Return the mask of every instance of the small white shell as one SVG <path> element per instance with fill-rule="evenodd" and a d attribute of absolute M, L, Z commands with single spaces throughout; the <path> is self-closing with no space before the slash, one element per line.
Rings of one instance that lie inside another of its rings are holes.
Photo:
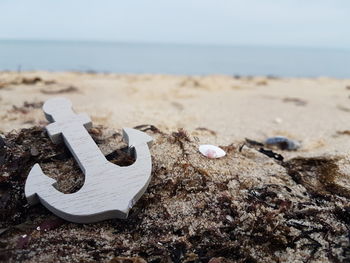
<path fill-rule="evenodd" d="M 205 156 L 209 158 L 218 158 L 222 157 L 226 155 L 226 152 L 220 148 L 216 146 L 212 145 L 200 145 L 199 147 L 199 151 Z"/>

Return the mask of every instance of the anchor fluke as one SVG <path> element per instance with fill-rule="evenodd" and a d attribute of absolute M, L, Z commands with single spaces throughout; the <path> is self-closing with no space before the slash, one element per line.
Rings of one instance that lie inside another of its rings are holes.
<path fill-rule="evenodd" d="M 27 178 L 25 186 L 25 195 L 29 204 L 32 205 L 36 204 L 40 202 L 38 195 L 46 189 L 42 189 L 45 187 L 46 188 L 50 188 L 50 187 L 54 188 L 54 184 L 56 184 L 55 180 L 45 175 L 42 170 L 39 164 L 35 164 L 32 168 Z"/>
<path fill-rule="evenodd" d="M 123 137 L 125 140 L 129 145 L 129 147 L 133 147 L 147 143 L 150 148 L 153 140 L 153 138 L 145 133 L 135 129 L 129 128 L 123 128 Z"/>

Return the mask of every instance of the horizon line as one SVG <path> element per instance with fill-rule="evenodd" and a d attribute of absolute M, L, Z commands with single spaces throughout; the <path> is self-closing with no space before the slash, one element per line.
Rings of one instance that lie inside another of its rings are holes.
<path fill-rule="evenodd" d="M 187 46 L 220 47 L 243 47 L 276 48 L 283 48 L 306 49 L 337 50 L 350 51 L 350 47 L 330 46 L 299 45 L 273 44 L 262 44 L 240 43 L 216 43 L 182 42 L 172 42 L 152 41 L 130 40 L 115 40 L 93 39 L 73 39 L 51 38 L 4 38 L 0 37 L 0 42 L 22 41 L 33 42 L 51 42 L 82 43 L 89 43 L 112 44 L 129 44 L 133 45 L 137 44 L 152 45 L 164 45 Z"/>

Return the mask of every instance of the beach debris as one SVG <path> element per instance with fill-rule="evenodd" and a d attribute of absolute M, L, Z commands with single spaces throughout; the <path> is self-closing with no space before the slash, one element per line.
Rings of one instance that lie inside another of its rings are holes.
<path fill-rule="evenodd" d="M 54 80 L 45 80 L 42 82 L 46 85 L 52 85 L 58 83 Z"/>
<path fill-rule="evenodd" d="M 23 77 L 21 78 L 17 77 L 9 81 L 1 81 L 0 84 L 0 89 L 8 86 L 15 85 L 23 85 L 21 84 L 28 85 L 34 85 L 38 83 L 50 84 L 57 83 L 53 80 L 43 80 L 42 78 L 35 76 L 37 77 Z"/>
<path fill-rule="evenodd" d="M 246 138 L 245 137 L 245 142 L 249 145 L 254 147 L 255 146 L 260 146 L 260 147 L 264 146 L 264 144 L 260 142 Z"/>
<path fill-rule="evenodd" d="M 177 132 L 173 132 L 171 135 L 175 138 L 175 141 L 184 141 L 189 142 L 191 141 L 189 136 L 187 132 L 187 131 L 182 128 L 179 128 Z"/>
<path fill-rule="evenodd" d="M 210 129 L 203 127 L 198 127 L 194 130 L 201 131 L 205 131 L 209 133 L 210 133 L 210 134 L 215 136 L 216 134 L 216 132 Z"/>
<path fill-rule="evenodd" d="M 275 123 L 277 124 L 281 124 L 283 122 L 282 118 L 276 117 L 274 120 Z"/>
<path fill-rule="evenodd" d="M 286 138 L 288 137 L 280 136 L 274 136 L 276 137 L 271 137 L 267 139 L 266 138 L 265 144 L 268 146 L 275 146 L 280 149 L 283 150 L 298 150 L 296 149 L 300 148 L 300 143 L 296 141 Z"/>
<path fill-rule="evenodd" d="M 246 147 L 246 144 L 244 143 L 239 147 L 239 152 L 243 152 L 242 151 L 245 145 Z"/>
<path fill-rule="evenodd" d="M 288 173 L 291 177 L 296 183 L 301 184 L 307 189 L 309 193 L 315 196 L 326 198 L 327 196 L 334 195 L 350 198 L 350 190 L 348 186 L 343 181 L 346 176 L 341 170 L 338 163 L 340 157 L 311 157 L 307 158 L 301 157 L 296 157 L 284 163 L 284 167 L 286 168 Z"/>
<path fill-rule="evenodd" d="M 350 108 L 342 105 L 338 104 L 337 107 L 339 110 L 346 112 L 350 112 Z"/>
<path fill-rule="evenodd" d="M 38 102 L 30 102 L 26 101 L 23 103 L 23 107 L 28 108 L 38 109 L 42 107 L 43 106 L 43 102 L 42 101 Z"/>
<path fill-rule="evenodd" d="M 268 81 L 266 80 L 258 80 L 256 83 L 256 85 L 260 86 L 264 86 L 268 85 Z"/>
<path fill-rule="evenodd" d="M 0 89 L 4 88 L 9 84 L 5 82 L 0 82 Z"/>
<path fill-rule="evenodd" d="M 337 134 L 340 135 L 350 135 L 350 130 L 345 130 L 341 131 L 337 131 Z"/>
<path fill-rule="evenodd" d="M 31 156 L 34 156 L 35 157 L 39 155 L 40 153 L 36 147 L 34 146 L 33 145 L 30 149 Z"/>
<path fill-rule="evenodd" d="M 239 151 L 240 152 L 242 152 L 244 146 L 246 146 L 252 148 L 253 148 L 259 152 L 271 158 L 275 159 L 279 161 L 283 161 L 284 159 L 284 157 L 280 154 L 273 152 L 274 151 L 264 149 L 265 144 L 262 143 L 257 141 L 246 138 L 244 144 L 240 146 Z"/>
<path fill-rule="evenodd" d="M 43 80 L 39 77 L 27 78 L 23 77 L 25 78 L 22 78 L 22 84 L 31 85 L 35 84 L 42 81 Z"/>
<path fill-rule="evenodd" d="M 287 97 L 283 99 L 283 102 L 289 103 L 293 103 L 297 106 L 305 106 L 307 103 L 308 102 L 299 98 L 293 97 Z"/>
<path fill-rule="evenodd" d="M 40 92 L 44 94 L 51 95 L 57 94 L 68 93 L 78 92 L 80 90 L 77 87 L 73 86 L 68 86 L 68 87 L 60 89 L 41 89 Z"/>
<path fill-rule="evenodd" d="M 177 102 L 173 101 L 175 102 L 171 102 L 171 105 L 176 108 L 176 109 L 180 111 L 184 110 L 184 107 L 181 103 Z"/>
<path fill-rule="evenodd" d="M 216 146 L 212 145 L 205 144 L 207 145 L 200 145 L 199 147 L 199 151 L 205 156 L 212 159 L 217 158 L 218 158 L 222 157 L 226 155 L 226 152 L 222 149 Z"/>
<path fill-rule="evenodd" d="M 185 87 L 190 87 L 194 88 L 202 86 L 201 85 L 201 83 L 196 78 L 190 77 L 188 77 L 185 79 L 180 83 L 178 84 L 182 87 L 187 86 Z"/>
<path fill-rule="evenodd" d="M 162 133 L 156 126 L 148 124 L 142 124 L 144 125 L 140 125 L 133 127 L 133 128 L 144 132 L 149 131 L 149 130 L 155 133 Z"/>
<path fill-rule="evenodd" d="M 231 143 L 231 144 L 224 146 L 220 146 L 221 150 L 222 149 L 227 153 L 232 152 L 230 151 L 234 151 L 238 148 L 237 147 L 235 144 Z"/>
<path fill-rule="evenodd" d="M 283 161 L 284 159 L 284 157 L 280 154 L 276 153 L 271 150 L 267 150 L 263 148 L 259 148 L 258 151 L 263 154 L 271 158 L 275 159 L 279 161 Z"/>
<path fill-rule="evenodd" d="M 13 105 L 11 110 L 9 111 L 12 113 L 19 113 L 26 114 L 30 112 L 30 111 L 34 109 L 38 109 L 42 107 L 43 103 L 44 102 L 29 102 L 25 101 L 22 106 L 19 106 Z"/>

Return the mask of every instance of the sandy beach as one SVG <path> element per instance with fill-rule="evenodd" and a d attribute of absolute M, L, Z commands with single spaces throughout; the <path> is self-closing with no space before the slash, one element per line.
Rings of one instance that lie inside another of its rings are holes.
<path fill-rule="evenodd" d="M 223 145 L 248 138 L 256 140 L 264 140 L 268 137 L 279 135 L 288 137 L 301 142 L 302 146 L 297 155 L 347 153 L 350 145 L 346 131 L 350 129 L 350 80 L 322 78 L 312 79 L 300 79 L 256 77 L 202 76 L 136 75 L 65 73 L 31 72 L 29 73 L 0 73 L 0 99 L 1 105 L 0 120 L 0 130 L 6 132 L 39 124 L 44 124 L 45 120 L 40 105 L 43 101 L 56 96 L 63 96 L 72 100 L 76 112 L 85 112 L 90 115 L 95 125 L 104 125 L 111 128 L 133 127 L 142 124 L 151 124 L 163 130 L 172 131 L 183 128 L 192 135 L 198 137 L 201 143 L 209 143 Z"/>
<path fill-rule="evenodd" d="M 1 179 L 3 199 L 0 203 L 2 214 L 1 227 L 0 259 L 27 262 L 139 262 L 306 262 L 345 262 L 350 258 L 348 232 L 350 213 L 350 158 L 350 80 L 346 79 L 213 76 L 129 75 L 107 74 L 33 72 L 17 73 L 4 71 L 0 75 L 0 130 L 6 142 L 8 164 L 3 163 Z M 64 156 L 64 145 L 53 146 L 41 131 L 47 123 L 41 108 L 43 101 L 56 96 L 66 97 L 72 101 L 76 112 L 87 112 L 91 117 L 96 128 L 91 132 L 104 154 L 116 163 L 123 162 L 123 155 L 118 149 L 123 146 L 119 132 L 122 127 L 153 125 L 140 127 L 155 139 L 151 150 L 153 163 L 153 178 L 148 190 L 132 211 L 129 221 L 111 220 L 82 227 L 71 223 L 61 221 L 40 205 L 29 209 L 21 192 L 29 168 L 37 161 L 49 175 L 59 181 L 59 189 L 66 193 L 76 191 L 83 183 L 82 176 L 71 156 Z M 300 148 L 294 151 L 255 145 L 245 138 L 264 144 L 265 140 L 273 136 L 285 136 L 300 143 Z M 220 145 L 228 154 L 222 159 L 209 159 L 199 154 L 197 145 L 206 143 Z M 284 157 L 282 161 L 263 153 L 272 150 Z M 24 157 L 29 150 L 31 157 Z"/>

